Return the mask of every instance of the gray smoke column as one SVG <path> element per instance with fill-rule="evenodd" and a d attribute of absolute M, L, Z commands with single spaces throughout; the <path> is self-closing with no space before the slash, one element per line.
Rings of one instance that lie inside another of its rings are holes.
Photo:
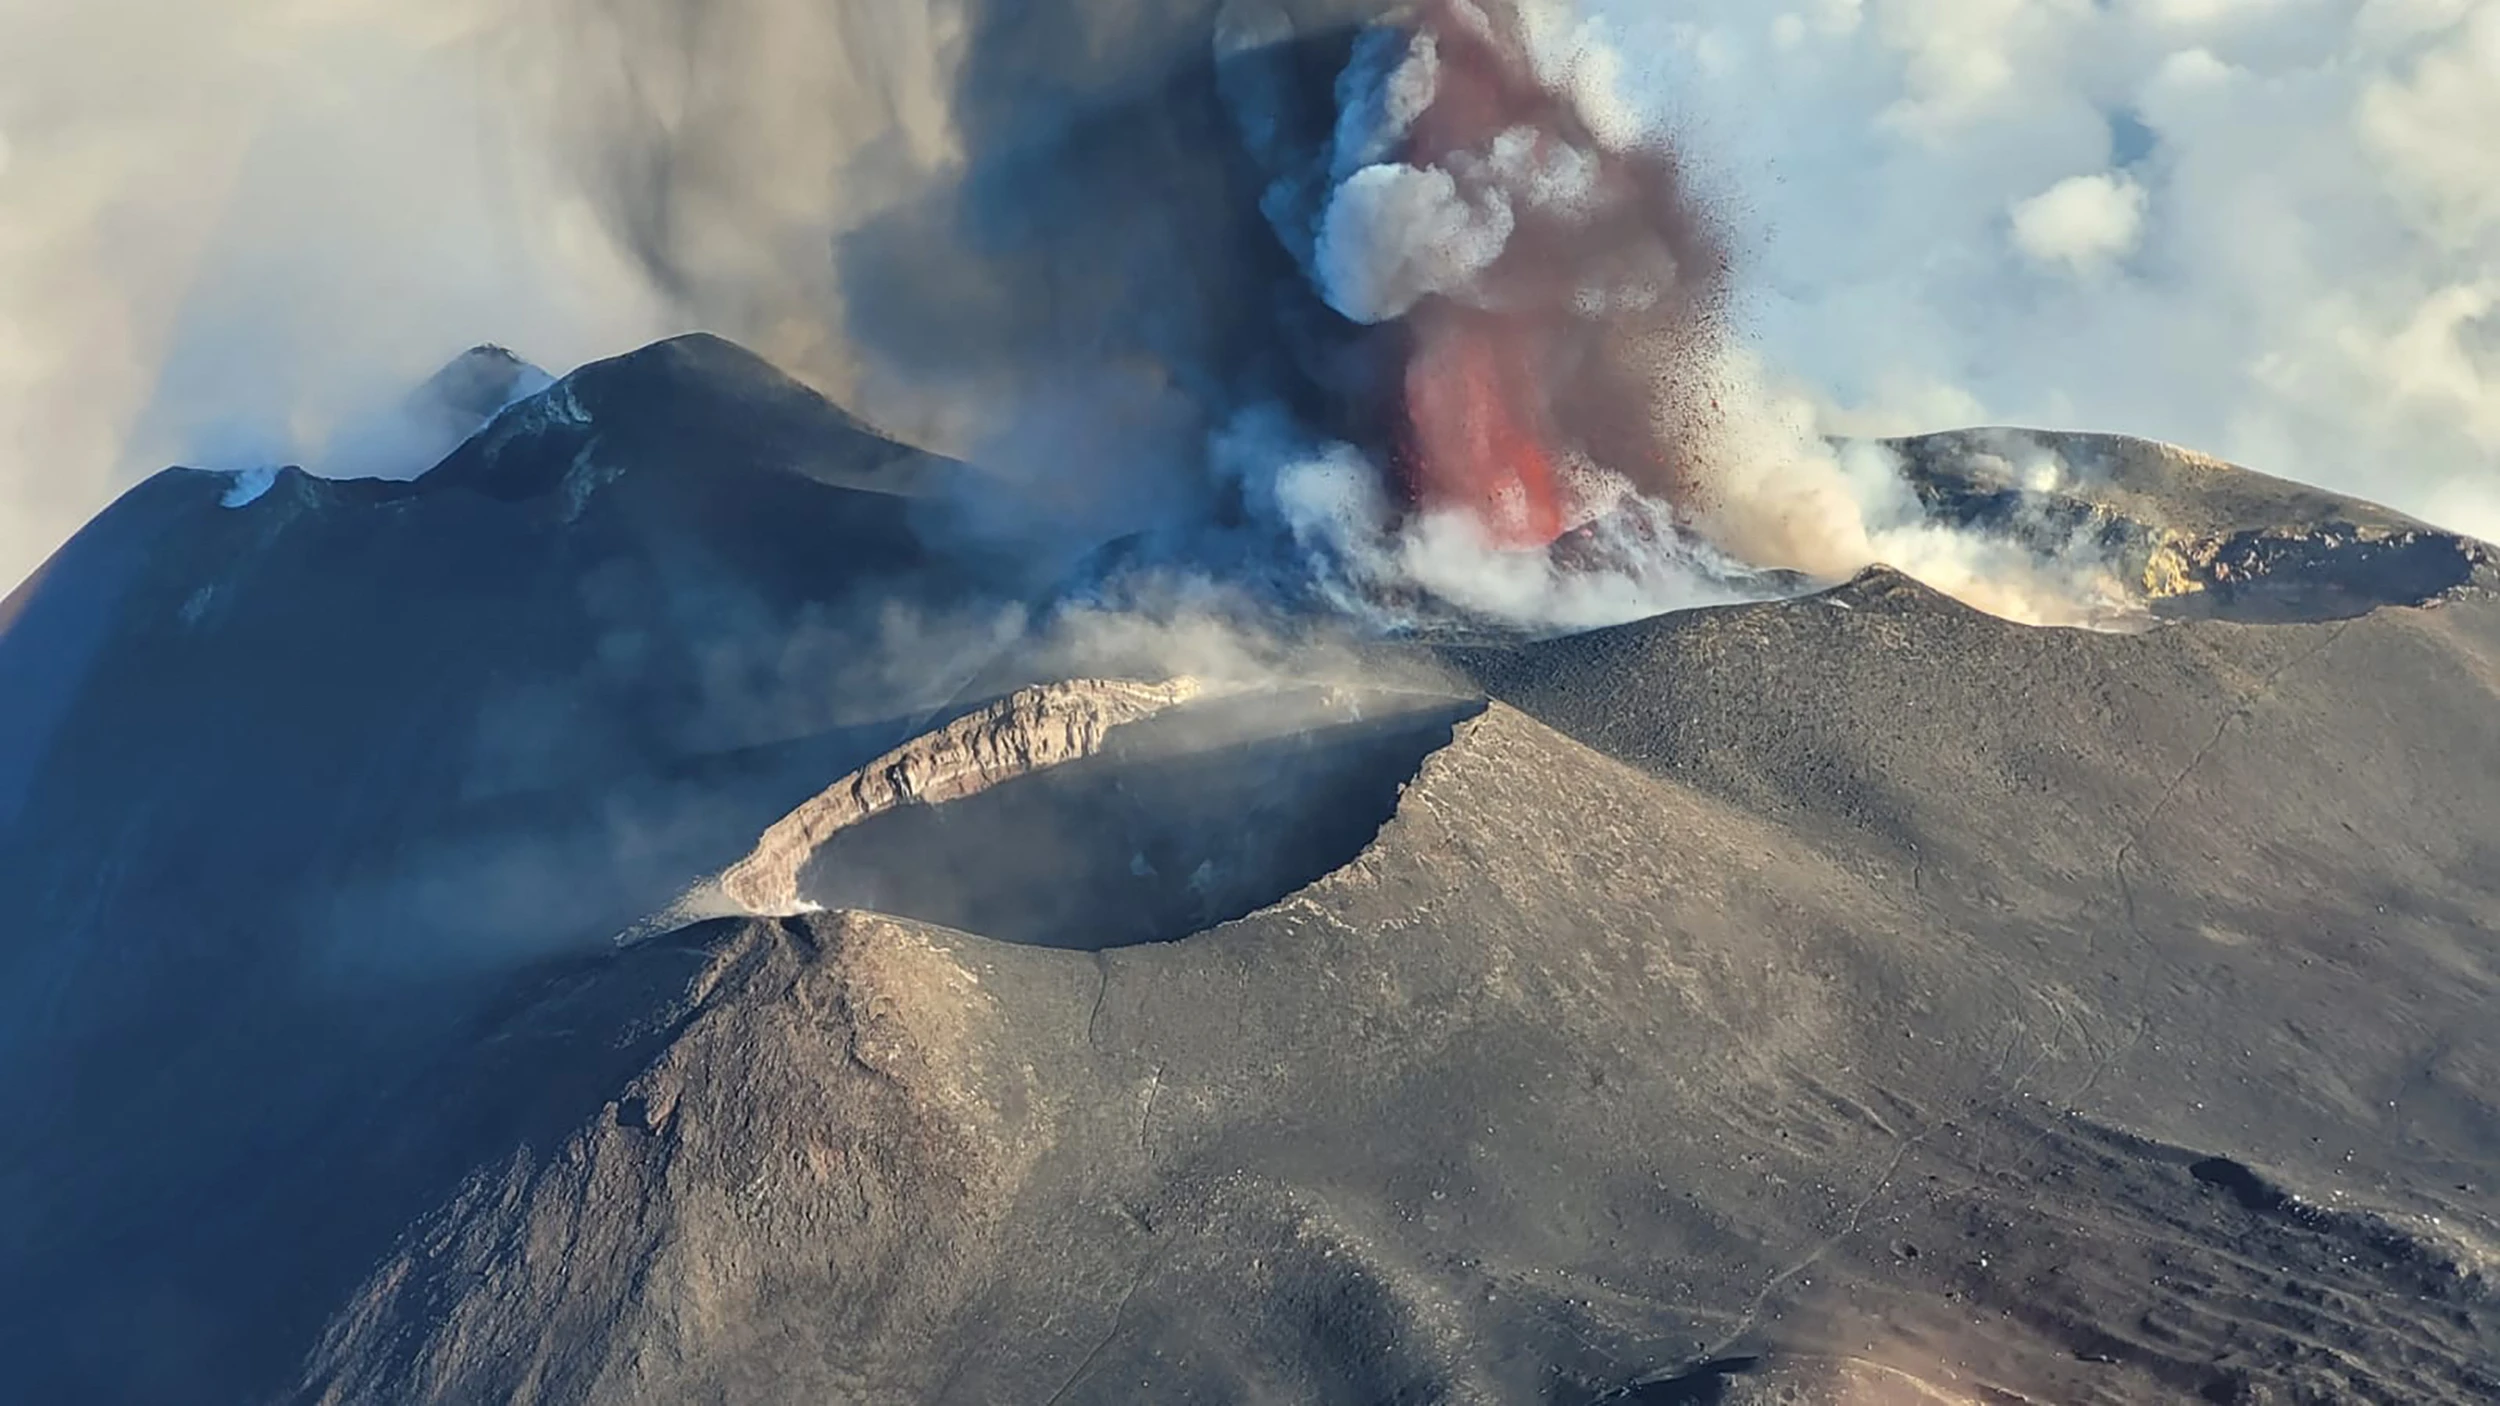
<path fill-rule="evenodd" d="M 1256 213 L 1260 189 L 1216 90 L 1216 36 L 1238 8 L 1201 0 L 948 0 L 864 9 L 758 1 L 720 6 L 677 0 L 576 0 L 570 27 L 590 56 L 563 71 L 559 109 L 602 210 L 682 316 L 748 343 L 899 432 L 967 452 L 1008 425 L 1051 421 L 1045 403 L 1081 399 L 1122 429 L 1196 419 L 1215 384 L 1240 380 L 1274 337 L 1276 285 L 1289 271 Z M 1321 46 L 1382 6 L 1357 0 L 1300 0 L 1267 8 L 1288 42 Z"/>
<path fill-rule="evenodd" d="M 1125 528 L 1226 511 L 1223 483 L 1186 471 L 1245 409 L 1281 406 L 1311 432 L 1391 458 L 1403 448 L 1407 401 L 1452 400 L 1406 364 L 1460 360 L 1459 376 L 1492 370 L 1471 348 L 1486 339 L 1502 361 L 1537 343 L 1536 381 L 1586 385 L 1579 413 L 1613 457 L 1649 453 L 1648 434 L 1609 433 L 1586 408 L 1652 400 L 1620 394 L 1622 314 L 1637 303 L 1653 333 L 1709 300 L 1721 270 L 1715 251 L 1646 237 L 1683 219 L 1661 147 L 1607 151 L 1573 103 L 1548 91 L 1519 16 L 1437 4 L 1413 11 L 1345 0 L 1136 4 L 1105 0 L 941 4 L 900 17 L 807 21 L 773 6 L 720 7 L 605 0 L 579 15 L 586 48 L 613 56 L 612 76 L 573 93 L 573 114 L 605 209 L 654 282 L 695 319 L 757 345 L 887 423 L 1023 479 L 1036 507 Z M 1415 112 L 1379 111 L 1378 84 L 1407 84 Z M 1481 208 L 1473 228 L 1445 228 L 1450 211 Z M 1603 304 L 1606 318 L 1572 317 L 1572 299 Z M 1542 405 L 1509 417 L 1524 424 L 1553 418 Z"/>
<path fill-rule="evenodd" d="M 954 507 L 957 528 L 1008 543 L 1044 573 L 1152 561 L 1271 592 L 1311 592 L 1391 624 L 1446 606 L 1493 620 L 1569 628 L 1761 591 L 1750 565 L 1839 578 L 1881 557 L 2022 619 L 2073 618 L 2062 581 L 2094 573 L 1934 530 L 1888 465 L 1841 458 L 1730 335 L 1731 240 L 1694 189 L 1674 140 L 1621 92 L 1619 54 L 1563 0 L 1176 0 L 961 0 L 854 16 L 773 1 L 583 0 L 571 18 L 583 53 L 565 103 L 608 218 L 682 317 L 759 346 L 890 430 L 975 460 L 988 478 Z"/>
<path fill-rule="evenodd" d="M 1700 491 L 1694 445 L 1679 425 L 1707 409 L 1706 377 L 1723 342 L 1728 259 L 1662 135 L 1631 122 L 1540 7 L 1436 0 L 1382 14 L 1375 6 L 1179 5 L 1143 20 L 1097 4 L 975 11 L 953 112 L 962 177 L 845 239 L 840 264 L 848 343 L 901 386 L 963 385 L 1009 412 L 984 461 L 1013 461 L 1036 444 L 1060 462 L 1033 475 L 1056 494 L 1097 475 L 1143 524 L 1164 511 L 1227 513 L 1226 481 L 1259 495 L 1256 471 L 1235 461 L 1230 478 L 1194 474 L 1219 423 L 1237 451 L 1242 414 L 1284 412 L 1319 445 L 1344 444 L 1384 467 L 1378 488 L 1395 509 L 1471 513 L 1495 545 L 1540 550 L 1621 495 L 1583 485 L 1596 472 L 1671 500 Z"/>
<path fill-rule="evenodd" d="M 1314 278 L 1337 310 L 1356 321 L 1405 325 L 1401 485 L 1415 505 L 1469 511 L 1498 543 L 1539 548 L 1604 511 L 1585 486 L 1590 472 L 1610 472 L 1671 503 L 1703 490 L 1692 430 L 1709 409 L 1707 377 L 1724 344 L 1729 262 L 1719 231 L 1686 182 L 1665 134 L 1631 121 L 1582 53 L 1554 43 L 1549 9 L 1500 1 L 1432 0 L 1399 29 L 1374 34 L 1341 85 L 1343 112 L 1309 261 Z"/>
<path fill-rule="evenodd" d="M 103 0 L 0 18 L 0 422 L 17 448 L 0 574 L 12 577 L 116 488 L 158 465 L 413 474 L 428 457 L 396 409 L 408 388 L 468 344 L 497 340 L 556 370 L 676 331 L 708 328 L 752 346 L 895 434 L 978 460 L 991 478 L 954 507 L 963 530 L 1004 539 L 1047 574 L 1122 538 L 1115 555 L 1397 615 L 1431 597 L 1498 618 L 1578 625 L 1727 595 L 1723 558 L 1839 576 L 1881 552 L 1901 566 L 1899 481 L 1843 462 L 1725 331 L 1723 239 L 1687 186 L 1683 151 L 1618 92 L 1621 58 L 1571 5 L 1542 0 L 1387 5 L 1375 0 L 944 0 L 868 7 L 807 0 L 459 0 L 296 6 L 273 0 Z"/>
<path fill-rule="evenodd" d="M 1141 532 L 1217 571 L 1284 544 L 1346 597 L 1449 584 L 1410 580 L 1421 561 L 1446 561 L 1458 577 L 1563 576 L 1544 563 L 1456 561 L 1479 550 L 1541 552 L 1567 531 L 1615 540 L 1590 528 L 1633 495 L 1700 499 L 1699 443 L 1684 423 L 1710 412 L 1705 380 L 1723 342 L 1727 259 L 1664 138 L 1631 122 L 1546 7 L 1331 2 L 1134 5 L 1054 0 L 950 9 L 942 158 L 898 177 L 877 210 L 832 232 L 827 282 L 812 282 L 803 252 L 785 273 L 723 285 L 828 319 L 793 343 L 839 352 L 802 365 L 888 426 L 972 457 L 994 475 L 991 491 L 963 505 L 974 529 L 1076 546 Z M 599 128 L 654 137 L 611 158 L 618 213 L 661 284 L 699 301 L 719 261 L 673 231 L 758 227 L 747 156 L 686 126 L 609 118 Z M 1714 594 L 1669 512 L 1650 510 L 1642 531 L 1675 584 L 1629 608 L 1658 608 Z M 770 348 L 780 344 L 735 299 L 710 305 L 711 317 Z"/>

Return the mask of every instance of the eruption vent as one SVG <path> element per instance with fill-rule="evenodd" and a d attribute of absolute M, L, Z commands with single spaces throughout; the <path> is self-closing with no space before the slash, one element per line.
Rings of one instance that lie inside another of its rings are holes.
<path fill-rule="evenodd" d="M 1460 509 L 1473 515 L 1491 541 L 1505 547 L 1543 548 L 1564 531 L 1567 506 L 1544 430 L 1533 417 L 1532 371 L 1518 339 L 1507 336 L 1498 320 L 1443 309 L 1419 315 L 1404 384 L 1407 442 L 1405 488 L 1415 506 L 1428 510 Z"/>
<path fill-rule="evenodd" d="M 1396 488 L 1413 511 L 1465 513 L 1495 546 L 1540 550 L 1599 515 L 1607 497 L 1578 488 L 1595 470 L 1675 503 L 1692 493 L 1689 446 L 1708 368 L 1720 350 L 1727 260 L 1667 149 L 1618 108 L 1595 52 L 1538 0 L 1429 0 L 1407 23 L 1364 44 L 1339 85 L 1340 119 L 1330 164 L 1333 187 L 1317 232 L 1313 276 L 1332 307 L 1357 322 L 1395 324 L 1405 364 L 1398 388 Z"/>

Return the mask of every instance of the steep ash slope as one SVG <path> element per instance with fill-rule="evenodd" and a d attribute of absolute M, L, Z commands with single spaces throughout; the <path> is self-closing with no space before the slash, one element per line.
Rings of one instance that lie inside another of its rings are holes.
<path fill-rule="evenodd" d="M 0 1165 L 0 1334 L 28 1399 L 178 1399 L 195 1383 L 280 1378 L 319 1316 L 413 1211 L 377 1189 L 334 1190 L 409 1060 L 518 964 L 605 938 L 741 848 L 824 780 L 901 739 L 961 682 L 823 665 L 874 656 L 897 608 L 938 615 L 978 604 L 980 579 L 924 545 L 909 493 L 947 466 L 884 441 L 726 342 L 691 337 L 587 368 L 507 412 L 435 473 L 407 484 L 167 471 L 130 492 L 9 599 L 0 623 L 0 1054 L 31 1076 L 0 1090 L 0 1116 L 25 1135 Z"/>
<path fill-rule="evenodd" d="M 867 914 L 714 925 L 630 952 L 500 1027 L 499 1047 L 568 1069 L 618 1027 L 669 1032 L 573 1123 L 549 1120 L 493 1157 L 366 1283 L 311 1364 L 307 1399 L 1746 1400 L 1921 1382 L 1940 1401 L 2481 1401 L 2500 1388 L 2500 1305 L 2493 1300 L 2500 1051 L 2484 1018 L 2500 977 L 2492 832 L 2500 611 L 2481 599 L 2315 627 L 2184 626 L 2131 637 L 2019 630 L 1882 575 L 1825 598 L 1669 619 L 1581 640 L 1462 656 L 1499 702 L 1428 764 L 1358 859 L 1263 912 L 1178 943 L 1088 954 L 1046 952 Z M 454 1069 L 437 1087 L 485 1091 L 497 1080 Z"/>

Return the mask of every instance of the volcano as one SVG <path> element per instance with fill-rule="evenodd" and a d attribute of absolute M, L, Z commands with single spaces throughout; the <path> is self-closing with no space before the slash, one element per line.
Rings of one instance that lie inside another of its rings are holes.
<path fill-rule="evenodd" d="M 893 443 L 726 342 L 693 337 L 585 368 L 508 407 L 436 469 L 406 484 L 168 472 L 132 489 L 0 606 L 0 898 L 6 906 L 0 1325 L 11 1395 L 27 1401 L 2488 1401 L 2500 1395 L 2500 950 L 2500 606 L 2489 548 L 2397 515 L 2136 440 L 2058 439 L 2095 486 L 2043 497 L 1991 469 L 1991 435 L 1938 436 L 1898 446 L 1938 518 L 2104 532 L 2154 619 L 2127 635 L 2010 625 L 1883 569 L 1826 589 L 1553 639 L 1341 640 L 1243 668 L 1122 668 L 1117 648 L 1074 655 L 1029 580 L 933 526 L 966 466 Z"/>
<path fill-rule="evenodd" d="M 1539 63 L 1535 3 L 1250 0 L 1173 6 L 1146 20 L 1120 6 L 1057 5 L 964 60 L 964 167 L 838 241 L 847 306 L 842 331 L 869 361 L 906 380 L 963 383 L 1007 446 L 1075 442 L 1061 459 L 1203 461 L 1207 443 L 1246 422 L 1284 421 L 1297 444 L 1359 460 L 1392 528 L 1449 519 L 1494 548 L 1532 560 L 1615 509 L 1627 488 L 1674 506 L 1678 528 L 1708 507 L 1691 470 L 1725 344 L 1730 255 L 1673 150 L 1561 91 Z M 1028 46 L 1077 45 L 1115 57 L 1178 33 L 1173 55 L 1074 96 L 1059 79 L 1036 83 Z M 1082 485 L 1109 479 L 1119 527 L 1148 530 L 1182 472 L 1139 483 L 1097 467 L 1058 475 Z M 1209 492 L 1218 510 L 1252 518 L 1289 512 L 1258 474 L 1234 474 Z M 1114 410 L 1072 437 L 1065 424 L 1091 373 L 1110 385 Z"/>

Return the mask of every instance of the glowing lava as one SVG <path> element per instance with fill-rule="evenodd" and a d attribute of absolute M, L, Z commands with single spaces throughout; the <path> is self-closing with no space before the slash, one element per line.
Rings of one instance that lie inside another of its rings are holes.
<path fill-rule="evenodd" d="M 1406 22 L 1407 56 L 1373 102 L 1403 124 L 1386 151 L 1362 155 L 1402 171 L 1404 242 L 1386 241 L 1396 262 L 1384 266 L 1425 289 L 1397 321 L 1396 488 L 1414 511 L 1469 513 L 1495 546 L 1540 552 L 1599 516 L 1614 512 L 1624 486 L 1671 506 L 1699 502 L 1698 453 L 1716 409 L 1708 388 L 1724 337 L 1728 258 L 1717 228 L 1687 185 L 1673 146 L 1615 97 L 1562 71 L 1520 0 L 1420 0 Z"/>
<path fill-rule="evenodd" d="M 1409 316 L 1410 352 L 1405 378 L 1405 487 L 1418 509 L 1470 511 L 1496 546 L 1527 550 L 1546 549 L 1571 525 L 1574 514 L 1552 449 L 1553 431 L 1540 389 L 1543 349 L 1537 318 L 1432 299 Z M 1434 96 L 1410 129 L 1400 159 L 1425 167 L 1445 165 L 1455 154 L 1484 150 L 1507 132 L 1532 132 L 1540 144 L 1549 140 L 1561 107 L 1485 24 L 1479 11 L 1445 2 L 1426 6 L 1419 27 L 1439 55 Z"/>
<path fill-rule="evenodd" d="M 1521 550 L 1548 547 L 1567 528 L 1565 496 L 1543 433 L 1522 391 L 1534 383 L 1519 340 L 1500 320 L 1445 305 L 1417 312 L 1409 325 L 1414 339 L 1404 386 L 1407 421 L 1406 487 L 1416 506 L 1426 510 L 1462 510 L 1473 514 L 1493 545 Z"/>

